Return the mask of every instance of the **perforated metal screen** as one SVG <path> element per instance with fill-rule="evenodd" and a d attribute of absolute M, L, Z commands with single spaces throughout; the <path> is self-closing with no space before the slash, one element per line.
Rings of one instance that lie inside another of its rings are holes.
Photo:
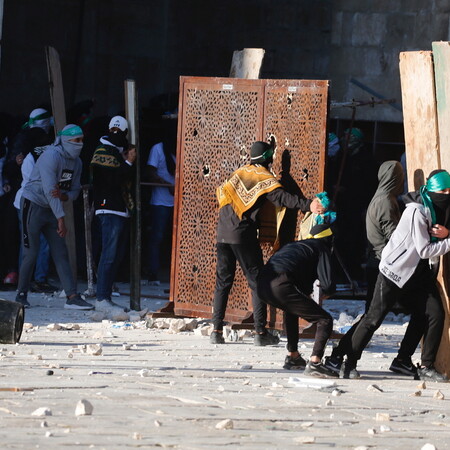
<path fill-rule="evenodd" d="M 325 153 L 328 82 L 305 80 L 255 80 L 216 78 L 182 77 L 180 83 L 178 139 L 175 207 L 170 299 L 174 302 L 175 314 L 210 318 L 212 311 L 212 303 L 215 281 L 215 250 L 218 210 L 215 192 L 217 187 L 236 169 L 248 162 L 248 150 L 255 140 L 267 140 L 272 133 L 277 141 L 277 150 L 274 159 L 274 169 L 288 190 L 310 197 L 323 189 Z M 251 314 L 251 297 L 245 278 L 238 266 L 236 279 L 229 298 L 226 320 L 240 323 Z M 302 216 L 292 211 L 283 225 L 283 240 L 289 241 L 294 239 Z M 263 250 L 266 259 L 273 252 L 269 245 L 264 245 Z"/>

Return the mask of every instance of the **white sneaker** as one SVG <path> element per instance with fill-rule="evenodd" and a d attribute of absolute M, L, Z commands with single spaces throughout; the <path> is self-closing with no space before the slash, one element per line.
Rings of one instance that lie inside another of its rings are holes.
<path fill-rule="evenodd" d="M 116 303 L 115 303 L 108 299 L 100 300 L 97 299 L 95 303 L 95 310 L 97 311 L 104 312 L 108 312 L 112 309 L 120 308 L 123 312 L 124 308 L 123 307 Z"/>

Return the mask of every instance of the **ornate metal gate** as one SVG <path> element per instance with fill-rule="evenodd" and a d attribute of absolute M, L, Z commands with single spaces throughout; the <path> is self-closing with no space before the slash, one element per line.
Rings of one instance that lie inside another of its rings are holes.
<path fill-rule="evenodd" d="M 252 143 L 257 140 L 267 140 L 272 133 L 277 139 L 277 149 L 274 159 L 274 169 L 288 190 L 310 197 L 323 189 L 324 175 L 328 82 L 305 80 L 253 80 L 221 78 L 180 77 L 180 90 L 177 161 L 175 207 L 170 297 L 176 314 L 211 318 L 216 259 L 215 253 L 217 210 L 216 189 L 234 170 L 248 162 L 248 152 Z M 249 289 L 242 271 L 238 268 L 236 279 L 229 298 L 226 320 L 240 323 L 251 315 L 251 301 Z M 292 212 L 283 225 L 283 238 L 284 242 L 294 240 L 302 215 Z M 265 259 L 271 255 L 272 249 L 268 245 L 263 247 Z"/>

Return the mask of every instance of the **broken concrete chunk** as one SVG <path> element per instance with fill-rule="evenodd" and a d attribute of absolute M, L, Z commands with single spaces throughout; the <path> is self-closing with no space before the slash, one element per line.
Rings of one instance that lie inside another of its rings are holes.
<path fill-rule="evenodd" d="M 140 375 L 142 377 L 149 377 L 151 375 L 149 370 L 147 369 L 140 369 L 142 370 L 138 371 L 138 375 Z"/>
<path fill-rule="evenodd" d="M 213 326 L 203 326 L 194 329 L 194 335 L 199 336 L 209 336 L 211 333 L 213 329 Z"/>
<path fill-rule="evenodd" d="M 67 324 L 66 324 L 62 327 L 63 329 L 73 331 L 80 330 L 80 328 L 79 324 L 73 323 L 69 323 Z"/>
<path fill-rule="evenodd" d="M 311 427 L 314 423 L 315 422 L 304 422 L 299 425 L 303 428 L 307 428 Z"/>
<path fill-rule="evenodd" d="M 135 434 L 134 432 L 132 438 L 136 440 L 140 440 L 142 439 L 142 435 L 139 433 L 135 432 Z"/>
<path fill-rule="evenodd" d="M 52 437 L 53 435 L 53 433 L 49 431 L 48 430 L 45 434 L 45 437 L 49 438 L 47 437 Z"/>
<path fill-rule="evenodd" d="M 383 433 L 391 431 L 391 428 L 389 426 L 385 425 L 381 425 L 380 428 L 380 432 Z"/>
<path fill-rule="evenodd" d="M 421 450 L 436 450 L 436 448 L 433 444 L 429 443 L 425 444 L 425 445 L 421 447 Z"/>
<path fill-rule="evenodd" d="M 46 326 L 47 330 L 51 331 L 55 331 L 63 329 L 63 328 L 60 324 L 54 323 L 52 323 Z"/>
<path fill-rule="evenodd" d="M 241 368 L 243 370 L 250 370 L 254 367 L 253 366 L 249 364 L 244 364 L 246 365 L 242 365 Z"/>
<path fill-rule="evenodd" d="M 376 421 L 389 421 L 391 420 L 390 415 L 389 413 L 377 413 L 376 416 Z"/>
<path fill-rule="evenodd" d="M 217 423 L 215 426 L 216 429 L 233 429 L 234 427 L 233 421 L 230 419 L 226 419 Z"/>
<path fill-rule="evenodd" d="M 373 428 L 369 428 L 367 431 L 368 434 L 370 435 L 374 435 L 376 434 L 376 430 Z"/>
<path fill-rule="evenodd" d="M 41 417 L 46 416 L 50 416 L 52 415 L 52 411 L 49 408 L 45 407 L 41 407 L 32 412 L 31 416 L 36 416 Z"/>
<path fill-rule="evenodd" d="M 102 354 L 102 345 L 100 344 L 89 344 L 86 349 L 86 353 L 90 355 L 97 356 L 103 355 Z"/>
<path fill-rule="evenodd" d="M 162 423 L 160 421 L 156 420 L 155 419 L 154 424 L 156 427 L 161 427 Z"/>
<path fill-rule="evenodd" d="M 122 345 L 122 349 L 125 350 L 130 350 L 131 348 L 131 344 L 123 343 Z"/>
<path fill-rule="evenodd" d="M 93 409 L 93 405 L 87 400 L 83 399 L 79 401 L 78 400 L 75 411 L 75 416 L 92 415 Z"/>
<path fill-rule="evenodd" d="M 422 391 L 420 390 L 415 391 L 414 393 L 410 394 L 410 396 L 419 397 L 422 395 Z"/>
<path fill-rule="evenodd" d="M 438 390 L 433 394 L 433 398 L 439 400 L 444 400 L 445 398 L 444 394 L 439 390 Z"/>
<path fill-rule="evenodd" d="M 374 392 L 384 392 L 379 386 L 375 384 L 372 384 L 367 387 L 367 391 Z"/>
<path fill-rule="evenodd" d="M 326 406 L 332 406 L 334 402 L 332 400 L 328 399 L 325 403 Z"/>
<path fill-rule="evenodd" d="M 31 323 L 24 323 L 23 325 L 23 329 L 25 330 L 29 330 L 33 329 L 33 324 Z"/>
<path fill-rule="evenodd" d="M 426 389 L 426 385 L 425 381 L 423 381 L 417 385 L 417 388 L 422 390 Z"/>

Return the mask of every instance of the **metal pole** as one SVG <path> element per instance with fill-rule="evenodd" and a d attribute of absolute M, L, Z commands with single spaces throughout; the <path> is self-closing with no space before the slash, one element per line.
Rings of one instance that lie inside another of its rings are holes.
<path fill-rule="evenodd" d="M 135 209 L 131 217 L 130 242 L 130 308 L 133 310 L 141 310 L 140 304 L 141 290 L 140 281 L 141 283 L 141 213 L 140 178 L 140 161 L 138 131 L 138 119 L 137 96 L 135 84 L 135 80 L 125 80 L 125 94 L 126 114 L 129 126 L 130 141 L 136 148 L 135 175 Z"/>
<path fill-rule="evenodd" d="M 83 194 L 84 216 L 85 238 L 86 260 L 87 279 L 88 283 L 87 293 L 88 297 L 93 297 L 95 293 L 94 286 L 94 271 L 93 266 L 92 243 L 92 237 L 91 228 L 92 220 L 91 209 L 89 203 L 89 186 L 83 186 Z"/>

